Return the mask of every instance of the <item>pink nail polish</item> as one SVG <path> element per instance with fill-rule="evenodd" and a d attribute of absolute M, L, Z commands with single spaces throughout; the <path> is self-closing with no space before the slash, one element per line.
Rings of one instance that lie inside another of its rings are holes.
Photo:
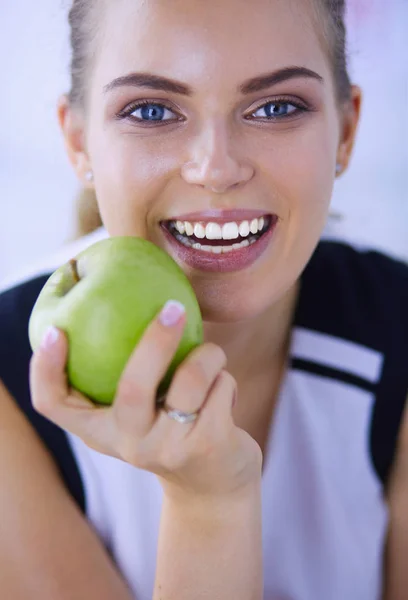
<path fill-rule="evenodd" d="M 175 326 L 179 321 L 182 316 L 185 312 L 185 307 L 178 301 L 171 300 L 166 303 L 161 312 L 159 319 L 162 324 L 167 327 Z"/>
<path fill-rule="evenodd" d="M 49 327 L 46 332 L 42 340 L 41 347 L 43 350 L 48 351 L 52 350 L 57 342 L 59 338 L 59 332 L 57 328 L 53 327 Z"/>

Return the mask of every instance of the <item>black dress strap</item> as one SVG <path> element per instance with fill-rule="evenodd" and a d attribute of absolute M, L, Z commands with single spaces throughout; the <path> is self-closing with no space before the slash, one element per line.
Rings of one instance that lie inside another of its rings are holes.
<path fill-rule="evenodd" d="M 375 250 L 358 250 L 348 244 L 331 241 L 322 241 L 316 249 L 302 276 L 302 289 L 295 319 L 296 325 L 341 338 L 362 345 L 383 355 L 383 365 L 379 380 L 371 384 L 355 379 L 344 373 L 326 373 L 326 375 L 345 381 L 374 393 L 375 399 L 367 448 L 370 453 L 373 466 L 381 482 L 386 486 L 394 460 L 402 418 L 408 393 L 408 265 Z"/>
<path fill-rule="evenodd" d="M 70 445 L 66 434 L 63 430 L 36 412 L 32 406 L 29 385 L 29 365 L 32 353 L 28 337 L 28 324 L 32 309 L 40 292 L 50 275 L 46 274 L 19 285 L 0 294 L 0 378 L 30 422 L 50 452 L 58 468 L 65 485 L 83 512 L 86 510 L 84 489 L 80 474 Z"/>

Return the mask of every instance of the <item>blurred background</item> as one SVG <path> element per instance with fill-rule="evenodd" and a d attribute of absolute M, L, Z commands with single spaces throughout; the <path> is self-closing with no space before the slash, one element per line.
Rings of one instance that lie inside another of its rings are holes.
<path fill-rule="evenodd" d="M 67 16 L 68 0 L 3 0 L 0 4 L 0 64 L 3 84 L 0 99 L 0 287 L 20 274 L 29 271 L 77 237 L 76 202 L 79 186 L 66 157 L 56 118 L 56 102 L 59 95 L 69 88 L 69 54 Z M 333 217 L 328 222 L 325 236 L 346 239 L 365 246 L 371 246 L 408 261 L 408 53 L 406 48 L 408 31 L 408 0 L 349 0 L 348 16 L 350 69 L 352 80 L 362 86 L 364 94 L 363 116 L 353 162 L 348 172 L 336 182 L 333 200 Z"/>

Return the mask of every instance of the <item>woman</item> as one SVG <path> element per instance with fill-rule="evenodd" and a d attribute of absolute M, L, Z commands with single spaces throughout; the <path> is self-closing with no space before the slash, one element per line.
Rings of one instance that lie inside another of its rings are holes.
<path fill-rule="evenodd" d="M 403 415 L 407 390 L 408 268 L 383 254 L 359 251 L 347 245 L 318 241 L 328 213 L 334 179 L 348 167 L 360 114 L 361 92 L 347 78 L 343 0 L 242 0 L 161 2 L 74 0 L 70 15 L 73 55 L 71 92 L 59 103 L 59 118 L 70 160 L 82 183 L 95 191 L 103 223 L 110 236 L 141 236 L 160 246 L 180 264 L 194 286 L 205 320 L 205 342 L 179 368 L 166 399 L 165 411 L 155 409 L 155 390 L 177 347 L 185 321 L 183 306 L 170 302 L 149 327 L 124 370 L 112 408 L 98 408 L 67 386 L 64 371 L 69 342 L 61 331 L 49 330 L 42 348 L 31 356 L 27 338 L 28 317 L 48 274 L 5 292 L 0 299 L 1 337 L 1 511 L 4 518 L 0 539 L 3 596 L 9 598 L 177 599 L 292 600 L 402 600 L 408 593 L 404 556 L 408 546 L 408 463 L 408 418 Z M 171 408 L 183 412 L 182 423 L 175 420 Z"/>

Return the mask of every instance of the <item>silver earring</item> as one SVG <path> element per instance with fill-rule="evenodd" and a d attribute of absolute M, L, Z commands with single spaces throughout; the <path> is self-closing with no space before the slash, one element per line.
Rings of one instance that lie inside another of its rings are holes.
<path fill-rule="evenodd" d="M 332 221 L 339 222 L 344 221 L 345 217 L 344 214 L 337 211 L 330 210 L 329 215 L 328 215 L 330 220 Z"/>
<path fill-rule="evenodd" d="M 336 173 L 337 175 L 341 173 L 342 169 L 342 165 L 339 163 L 337 163 L 336 168 Z"/>
<path fill-rule="evenodd" d="M 90 170 L 86 173 L 85 177 L 88 182 L 92 182 L 94 180 L 94 176 L 92 171 Z"/>

